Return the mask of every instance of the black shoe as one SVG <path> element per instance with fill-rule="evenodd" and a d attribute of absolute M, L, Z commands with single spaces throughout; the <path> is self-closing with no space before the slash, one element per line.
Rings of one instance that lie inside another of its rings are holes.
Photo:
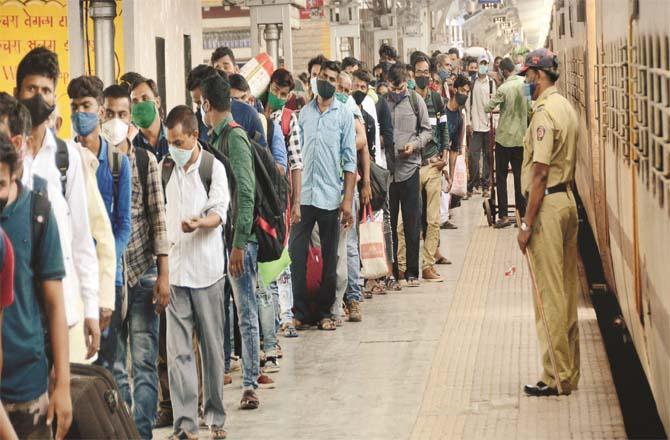
<path fill-rule="evenodd" d="M 505 228 L 511 225 L 512 224 L 511 220 L 508 219 L 510 218 L 500 218 L 493 226 L 494 228 L 499 229 Z"/>
<path fill-rule="evenodd" d="M 542 397 L 545 396 L 559 396 L 558 389 L 549 387 L 543 382 L 539 381 L 536 385 L 525 385 L 523 389 L 526 394 L 530 396 Z"/>
<path fill-rule="evenodd" d="M 450 222 L 449 221 L 445 221 L 440 227 L 442 229 L 449 229 L 453 230 L 454 229 L 458 229 L 458 227 L 454 225 Z"/>
<path fill-rule="evenodd" d="M 154 425 L 155 429 L 167 427 L 173 425 L 173 416 L 171 410 L 161 409 L 158 412 Z"/>

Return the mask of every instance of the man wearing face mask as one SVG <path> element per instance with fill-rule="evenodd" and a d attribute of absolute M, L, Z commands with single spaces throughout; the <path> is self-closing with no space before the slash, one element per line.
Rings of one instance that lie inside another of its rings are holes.
<path fill-rule="evenodd" d="M 112 85 L 103 90 L 103 106 L 104 110 L 102 132 L 108 143 L 127 155 L 132 169 L 132 195 L 131 204 L 133 213 L 130 238 L 125 255 L 125 279 L 128 289 L 127 314 L 122 321 L 120 314 L 114 317 L 112 325 L 116 326 L 118 360 L 114 365 L 113 373 L 123 400 L 132 409 L 136 425 L 142 438 L 150 438 L 152 426 L 156 417 L 158 393 L 157 360 L 159 348 L 159 316 L 166 308 L 169 300 L 168 257 L 169 246 L 166 233 L 165 204 L 157 160 L 153 154 L 142 148 L 136 148 L 129 140 L 131 117 L 131 100 L 128 88 L 121 85 Z M 161 416 L 163 420 L 172 417 L 168 396 L 167 362 L 164 358 L 164 380 L 161 384 L 163 395 Z M 125 370 L 129 351 L 132 364 L 132 376 Z"/>
<path fill-rule="evenodd" d="M 468 76 L 461 74 L 452 79 L 449 79 L 446 84 L 449 89 L 451 98 L 449 100 L 445 108 L 449 133 L 449 142 L 448 146 L 449 154 L 449 178 L 451 179 L 454 173 L 456 159 L 461 151 L 461 147 L 464 142 L 466 132 L 465 121 L 462 110 L 467 103 L 470 92 L 470 85 Z"/>
<path fill-rule="evenodd" d="M 77 136 L 75 140 L 94 154 L 99 163 L 96 173 L 97 185 L 104 202 L 114 235 L 116 256 L 115 264 L 116 270 L 115 280 L 116 292 L 115 306 L 118 311 L 122 308 L 122 295 L 123 277 L 121 260 L 130 237 L 131 225 L 131 175 L 130 164 L 127 157 L 117 152 L 100 134 L 100 118 L 103 114 L 103 82 L 95 76 L 82 76 L 71 80 L 67 89 L 71 102 L 71 119 L 73 128 Z M 116 328 L 113 327 L 102 336 L 100 354 L 97 362 L 111 371 L 116 357 Z"/>
<path fill-rule="evenodd" d="M 394 263 L 394 274 L 399 281 L 406 280 L 409 287 L 418 287 L 420 224 L 421 214 L 420 181 L 421 153 L 432 138 L 432 131 L 425 101 L 413 91 L 407 89 L 408 73 L 405 65 L 394 64 L 389 73 L 389 92 L 385 98 L 390 108 L 394 130 L 394 149 L 396 158 L 389 193 L 392 232 L 394 239 L 394 252 L 397 256 L 398 246 L 398 219 L 400 211 L 402 211 L 404 229 L 407 245 L 406 254 L 407 270 L 400 273 L 398 262 Z"/>
<path fill-rule="evenodd" d="M 496 228 L 503 228 L 513 224 L 508 217 L 508 206 L 507 183 L 508 168 L 511 164 L 514 179 L 515 199 L 516 209 L 523 218 L 525 211 L 525 201 L 521 188 L 521 167 L 523 160 L 523 140 L 527 127 L 529 102 L 524 93 L 523 78 L 514 74 L 515 68 L 511 58 L 505 58 L 500 65 L 505 81 L 487 105 L 485 111 L 492 112 L 496 107 L 500 107 L 500 119 L 496 131 L 496 148 L 495 152 L 496 174 L 496 189 L 498 201 L 498 220 L 494 226 Z"/>
<path fill-rule="evenodd" d="M 489 178 L 491 162 L 489 143 L 490 130 L 492 130 L 490 114 L 485 111 L 485 107 L 496 92 L 495 82 L 488 75 L 488 68 L 489 60 L 484 54 L 479 60 L 477 78 L 472 84 L 472 88 L 467 108 L 468 124 L 468 130 L 471 136 L 468 151 L 469 178 L 467 191 L 470 198 L 476 188 L 481 187 L 483 198 L 488 198 L 489 190 Z"/>
<path fill-rule="evenodd" d="M 67 320 L 72 331 L 83 331 L 87 350 L 85 357 L 90 359 L 99 349 L 100 332 L 99 327 L 99 275 L 98 262 L 87 213 L 88 206 L 84 176 L 80 155 L 75 143 L 67 143 L 55 137 L 47 127 L 49 115 L 55 110 L 55 90 L 60 74 L 57 55 L 44 47 L 38 47 L 29 52 L 22 60 L 17 68 L 15 96 L 28 108 L 32 121 L 32 142 L 24 159 L 22 181 L 25 186 L 47 194 L 56 218 L 67 276 L 63 280 Z M 83 317 L 83 329 L 74 327 Z M 47 183 L 43 188 L 40 182 Z"/>
<path fill-rule="evenodd" d="M 139 132 L 133 140 L 134 147 L 142 148 L 154 154 L 159 162 L 168 152 L 168 145 L 165 132 L 165 128 L 162 122 L 160 114 L 161 102 L 161 98 L 158 93 L 158 89 L 154 80 L 143 77 L 130 86 L 132 104 L 131 111 L 131 118 L 133 123 L 139 128 Z"/>
<path fill-rule="evenodd" d="M 578 289 L 577 250 L 578 219 L 575 199 L 571 189 L 575 171 L 578 134 L 578 116 L 570 102 L 558 92 L 555 84 L 559 77 L 557 55 L 546 49 L 538 49 L 528 54 L 520 75 L 526 76 L 526 91 L 535 102 L 531 121 L 524 140 L 524 153 L 521 184 L 528 203 L 518 234 L 518 244 L 523 253 L 527 252 L 536 277 L 537 288 L 543 304 L 548 328 L 548 335 L 541 327 L 539 309 L 542 305 L 535 304 L 537 326 L 541 349 L 543 370 L 540 380 L 534 385 L 525 385 L 524 392 L 529 395 L 536 396 L 558 395 L 558 381 L 563 394 L 569 394 L 577 387 L 580 375 L 579 368 L 579 338 L 577 316 Z M 554 373 L 549 352 L 549 339 L 553 348 L 558 378 Z"/>
<path fill-rule="evenodd" d="M 337 276 L 336 272 L 339 225 L 348 228 L 353 226 L 352 206 L 356 176 L 356 134 L 353 112 L 335 96 L 340 68 L 336 62 L 328 61 L 322 63 L 318 78 L 313 78 L 313 89 L 318 95 L 301 110 L 299 121 L 305 168 L 303 174 L 301 221 L 292 229 L 289 245 L 294 296 L 295 325 L 298 330 L 304 329 L 313 323 L 318 323 L 320 329 L 329 331 L 336 330 L 336 324 L 332 321 L 331 311 L 335 298 Z M 308 246 L 315 223 L 318 223 L 323 259 L 323 272 L 321 288 L 315 299 L 307 296 L 306 270 Z M 344 174 L 344 186 L 341 178 Z"/>
<path fill-rule="evenodd" d="M 414 58 L 413 68 L 416 76 L 417 86 L 417 92 L 426 104 L 430 123 L 432 130 L 432 138 L 426 145 L 422 153 L 420 173 L 420 188 L 423 204 L 422 211 L 422 224 L 426 225 L 424 232 L 424 243 L 422 255 L 422 278 L 427 282 L 443 282 L 442 278 L 435 269 L 436 257 L 438 252 L 440 235 L 440 207 L 441 179 L 442 171 L 448 163 L 448 151 L 445 147 L 449 140 L 447 117 L 444 111 L 444 104 L 439 94 L 430 91 L 428 85 L 431 70 L 430 61 L 425 54 Z M 399 270 L 405 273 L 407 266 L 405 255 L 406 245 L 403 224 L 399 218 L 398 235 L 398 250 Z"/>
<path fill-rule="evenodd" d="M 168 240 L 172 245 L 169 252 L 170 276 L 170 301 L 167 308 L 167 342 L 169 381 L 175 423 L 173 429 L 177 438 L 191 438 L 197 436 L 199 423 L 197 419 L 198 393 L 196 364 L 191 335 L 196 329 L 200 346 L 204 387 L 204 418 L 212 433 L 212 438 L 221 439 L 226 437 L 224 428 L 225 416 L 223 393 L 224 350 L 221 341 L 225 321 L 220 314 L 223 309 L 224 268 L 222 231 L 230 199 L 225 166 L 201 147 L 198 141 L 197 120 L 192 110 L 184 105 L 172 109 L 166 120 L 169 154 L 160 164 L 165 189 L 167 229 Z M 203 172 L 210 169 L 209 188 L 205 188 Z"/>

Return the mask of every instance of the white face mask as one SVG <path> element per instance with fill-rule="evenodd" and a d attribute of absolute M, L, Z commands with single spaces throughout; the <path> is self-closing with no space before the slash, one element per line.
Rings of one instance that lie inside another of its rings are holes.
<path fill-rule="evenodd" d="M 102 124 L 102 135 L 111 145 L 116 146 L 122 143 L 127 137 L 129 128 L 129 124 L 122 120 L 118 118 L 114 118 Z"/>

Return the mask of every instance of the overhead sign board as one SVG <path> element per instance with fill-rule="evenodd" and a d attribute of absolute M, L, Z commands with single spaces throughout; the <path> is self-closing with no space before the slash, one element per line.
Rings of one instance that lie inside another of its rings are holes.
<path fill-rule="evenodd" d="M 501 4 L 502 2 L 502 0 L 479 0 L 479 4 L 486 5 L 492 5 Z"/>

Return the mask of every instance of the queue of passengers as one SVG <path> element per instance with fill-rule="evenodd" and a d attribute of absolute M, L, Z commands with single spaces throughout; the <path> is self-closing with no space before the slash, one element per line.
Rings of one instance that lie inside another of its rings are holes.
<path fill-rule="evenodd" d="M 275 388 L 282 352 L 278 337 L 295 338 L 310 327 L 332 332 L 345 323 L 363 321 L 362 303 L 376 295 L 418 287 L 421 282 L 443 282 L 436 266 L 451 263 L 440 252 L 440 229 L 455 229 L 449 211 L 461 203 L 455 196 L 445 208 L 442 195 L 452 183 L 457 159 L 467 148 L 470 178 L 465 199 L 489 190 L 491 111 L 505 103 L 507 81 L 517 81 L 511 59 L 461 59 L 457 49 L 431 55 L 415 52 L 406 65 L 390 45 L 380 47 L 380 63 L 370 70 L 351 56 L 339 62 L 316 55 L 301 74 L 276 68 L 266 91 L 256 97 L 239 71 L 232 49 L 215 49 L 209 65 L 196 66 L 185 83 L 194 105 L 178 105 L 166 111 L 155 81 L 130 71 L 107 88 L 96 76 L 81 76 L 68 83 L 73 139 L 61 140 L 63 122 L 55 105 L 60 69 L 56 54 L 43 47 L 32 49 L 17 66 L 15 92 L 0 94 L 0 208 L 2 275 L 2 364 L 0 438 L 63 438 L 74 416 L 70 393 L 70 362 L 99 364 L 111 372 L 142 438 L 152 438 L 152 429 L 172 425 L 174 439 L 197 438 L 199 427 L 208 427 L 212 438 L 226 438 L 223 388 L 233 383 L 232 372 L 241 370 L 241 409 L 259 408 L 259 388 Z M 270 281 L 259 275 L 259 262 L 269 249 L 258 214 L 259 193 L 273 195 L 277 188 L 262 187 L 267 176 L 276 174 L 289 181 L 285 207 L 286 263 Z M 358 224 L 371 217 L 383 223 L 384 273 L 376 279 L 362 279 Z M 511 163 L 517 183 L 527 114 L 518 113 L 495 137 L 506 152 L 496 156 L 499 171 Z M 260 176 L 257 147 L 268 148 L 274 168 Z M 496 227 L 508 227 L 506 185 L 497 186 L 502 211 Z M 315 249 L 321 254 L 322 273 L 309 272 Z M 386 187 L 372 184 L 381 175 L 389 175 Z M 523 209 L 523 198 L 515 184 L 517 208 Z"/>

